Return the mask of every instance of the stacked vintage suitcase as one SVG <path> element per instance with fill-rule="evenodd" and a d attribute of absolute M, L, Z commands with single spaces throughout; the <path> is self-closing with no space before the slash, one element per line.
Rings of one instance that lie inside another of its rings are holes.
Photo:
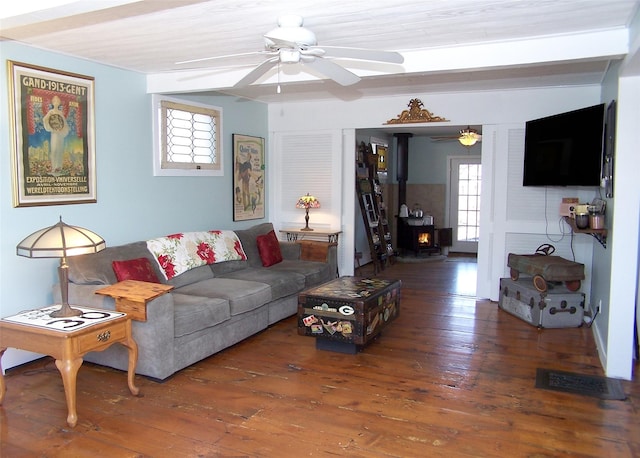
<path fill-rule="evenodd" d="M 510 269 L 511 278 L 500 278 L 499 308 L 539 328 L 560 328 L 579 327 L 583 324 L 585 295 L 577 291 L 580 287 L 580 280 L 584 279 L 584 265 L 555 256 L 550 255 L 555 249 L 549 245 L 543 245 L 537 249 L 535 255 L 519 255 L 510 253 L 508 257 L 508 265 Z M 532 276 L 520 278 L 520 271 Z"/>

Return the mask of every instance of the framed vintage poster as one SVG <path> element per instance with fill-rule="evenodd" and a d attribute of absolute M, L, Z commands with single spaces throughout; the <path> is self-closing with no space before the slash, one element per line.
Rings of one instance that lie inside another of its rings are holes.
<path fill-rule="evenodd" d="M 237 134 L 233 134 L 233 175 L 234 221 L 240 221 L 265 218 L 265 163 L 264 142 L 263 138 Z"/>
<path fill-rule="evenodd" d="M 94 78 L 45 68 L 17 62 L 8 61 L 10 97 L 10 119 L 13 151 L 12 158 L 14 207 L 85 203 L 96 203 L 95 131 L 94 108 Z"/>

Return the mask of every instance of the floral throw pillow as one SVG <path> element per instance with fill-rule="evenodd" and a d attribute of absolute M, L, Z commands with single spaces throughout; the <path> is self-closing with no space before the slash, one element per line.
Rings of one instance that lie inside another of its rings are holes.
<path fill-rule="evenodd" d="M 151 263 L 148 258 L 137 258 L 132 260 L 114 261 L 112 263 L 112 267 L 118 281 L 130 280 L 134 280 L 157 283 L 160 283 Z"/>
<path fill-rule="evenodd" d="M 280 246 L 274 231 L 273 230 L 268 233 L 257 237 L 257 244 L 263 267 L 268 267 L 283 261 L 283 258 L 281 253 Z"/>
<path fill-rule="evenodd" d="M 215 231 L 192 232 L 178 233 L 146 241 L 147 247 L 160 267 L 166 279 L 168 280 L 191 269 L 204 265 L 233 260 L 247 260 L 246 255 L 240 241 L 235 232 L 227 230 L 226 231 L 214 230 Z"/>

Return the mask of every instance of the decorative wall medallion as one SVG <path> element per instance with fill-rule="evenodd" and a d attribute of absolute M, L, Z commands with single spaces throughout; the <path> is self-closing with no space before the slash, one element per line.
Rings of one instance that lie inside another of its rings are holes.
<path fill-rule="evenodd" d="M 396 124 L 417 123 L 440 122 L 448 122 L 449 120 L 435 115 L 423 107 L 424 106 L 420 99 L 415 98 L 410 100 L 409 105 L 408 103 L 409 110 L 403 110 L 396 118 L 388 120 L 385 124 Z"/>

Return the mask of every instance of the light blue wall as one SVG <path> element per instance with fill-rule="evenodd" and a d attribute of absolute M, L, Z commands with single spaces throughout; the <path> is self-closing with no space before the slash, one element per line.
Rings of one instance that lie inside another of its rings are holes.
<path fill-rule="evenodd" d="M 481 151 L 481 143 L 477 143 L 473 146 L 469 148 L 463 146 L 457 141 L 441 141 L 437 142 L 428 137 L 414 136 L 409 139 L 409 144 L 408 149 L 409 153 L 408 166 L 409 171 L 408 175 L 407 184 L 446 184 L 447 180 L 447 165 L 449 156 L 480 155 Z"/>
<path fill-rule="evenodd" d="M 6 316 L 23 310 L 49 305 L 52 300 L 51 287 L 57 280 L 57 259 L 28 259 L 15 255 L 17 243 L 34 231 L 56 223 L 61 215 L 66 223 L 86 227 L 100 234 L 110 246 L 180 231 L 211 229 L 231 229 L 249 226 L 269 219 L 233 223 L 232 209 L 232 132 L 268 138 L 267 105 L 220 95 L 211 97 L 191 95 L 190 99 L 223 107 L 223 135 L 224 177 L 154 177 L 152 170 L 152 132 L 150 96 L 146 92 L 145 75 L 3 41 L 0 48 L 3 67 L 11 60 L 95 77 L 95 91 L 97 203 L 17 208 L 12 207 L 12 180 L 7 79 L 6 71 L 0 71 L 0 274 L 0 316 Z"/>

